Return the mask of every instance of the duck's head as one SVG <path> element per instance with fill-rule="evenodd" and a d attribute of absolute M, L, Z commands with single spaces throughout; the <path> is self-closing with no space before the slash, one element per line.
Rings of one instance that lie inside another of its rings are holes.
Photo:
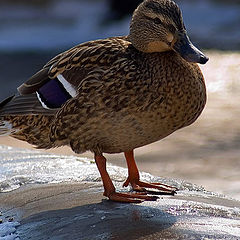
<path fill-rule="evenodd" d="M 136 48 L 140 51 L 149 53 L 154 52 L 163 52 L 173 50 L 178 53 L 179 53 L 182 58 L 189 62 L 192 62 L 204 64 L 208 61 L 208 57 L 207 57 L 191 43 L 190 39 L 187 35 L 185 27 L 183 21 L 181 12 L 177 4 L 171 0 L 146 0 L 142 3 L 141 3 L 135 11 L 131 22 L 129 38 L 135 48 Z"/>

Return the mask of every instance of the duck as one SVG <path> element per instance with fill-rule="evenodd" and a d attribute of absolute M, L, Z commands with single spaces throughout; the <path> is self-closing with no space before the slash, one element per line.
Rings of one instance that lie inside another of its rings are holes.
<path fill-rule="evenodd" d="M 200 115 L 206 103 L 206 90 L 204 78 L 198 64 L 204 64 L 208 61 L 208 57 L 192 44 L 187 34 L 180 8 L 173 0 L 144 0 L 136 9 L 132 16 L 129 34 L 125 36 L 113 37 L 85 42 L 57 55 L 51 60 L 39 71 L 17 88 L 17 93 L 9 97 L 0 103 L 0 135 L 9 135 L 17 139 L 25 141 L 40 149 L 47 149 L 68 145 L 75 153 L 80 154 L 86 151 L 92 152 L 103 183 L 104 191 L 103 195 L 112 201 L 132 203 L 139 203 L 143 201 L 155 201 L 158 197 L 150 194 L 148 190 L 152 189 L 161 193 L 173 195 L 177 190 L 174 186 L 170 186 L 159 183 L 149 183 L 141 181 L 139 171 L 134 156 L 135 149 L 160 140 L 176 131 L 193 123 Z M 128 176 L 123 186 L 131 186 L 133 191 L 127 192 L 117 191 L 107 171 L 105 153 L 124 153 L 128 168 Z"/>

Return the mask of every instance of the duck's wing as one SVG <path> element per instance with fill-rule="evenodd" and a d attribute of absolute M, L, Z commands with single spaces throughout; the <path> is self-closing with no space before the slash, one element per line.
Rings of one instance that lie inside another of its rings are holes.
<path fill-rule="evenodd" d="M 120 37 L 118 38 L 110 38 L 102 40 L 97 40 L 78 45 L 69 50 L 58 55 L 47 63 L 42 69 L 21 85 L 18 89 L 18 94 L 7 99 L 0 103 L 0 115 L 48 114 L 55 114 L 68 100 L 77 96 L 78 92 L 78 87 L 82 80 L 86 78 L 89 73 L 95 71 L 103 71 L 111 66 L 111 62 L 120 57 L 122 51 L 129 43 L 126 39 L 126 37 Z"/>
<path fill-rule="evenodd" d="M 28 80 L 18 88 L 18 93 L 15 95 L 10 97 L 3 101 L 0 105 L 0 116 L 13 115 L 40 114 L 54 115 L 59 109 L 63 104 L 71 98 L 77 96 L 77 89 L 73 86 L 60 74 L 53 78 L 49 77 L 50 67 L 44 68 L 34 75 Z"/>

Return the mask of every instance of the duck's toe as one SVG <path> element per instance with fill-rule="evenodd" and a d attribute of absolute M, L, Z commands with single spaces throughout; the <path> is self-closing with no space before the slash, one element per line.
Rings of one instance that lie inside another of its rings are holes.
<path fill-rule="evenodd" d="M 155 201 L 159 198 L 156 196 L 150 196 L 145 194 L 139 193 L 121 193 L 115 192 L 113 193 L 112 193 L 108 196 L 109 200 L 118 202 L 131 203 L 140 203 L 144 201 Z"/>
<path fill-rule="evenodd" d="M 140 181 L 136 181 L 138 182 L 131 182 L 132 188 L 134 191 L 139 192 L 145 192 L 149 194 L 162 195 L 174 195 L 178 189 L 174 187 L 159 183 L 148 183 Z M 148 189 L 156 189 L 159 191 L 153 191 Z"/>

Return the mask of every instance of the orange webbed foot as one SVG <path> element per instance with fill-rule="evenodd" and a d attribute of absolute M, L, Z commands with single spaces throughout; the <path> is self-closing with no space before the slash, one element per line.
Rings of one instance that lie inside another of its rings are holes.
<path fill-rule="evenodd" d="M 115 192 L 108 194 L 103 194 L 106 196 L 112 201 L 128 203 L 140 203 L 144 201 L 155 201 L 159 198 L 156 196 L 149 196 L 145 194 L 147 193 L 124 193 Z"/>
<path fill-rule="evenodd" d="M 123 186 L 126 187 L 130 184 L 132 187 L 134 191 L 140 192 L 144 192 L 152 194 L 165 194 L 174 195 L 178 189 L 164 184 L 158 183 L 148 183 L 141 181 L 140 182 L 140 177 L 139 172 L 137 166 L 135 162 L 133 151 L 128 151 L 130 152 L 125 152 L 125 156 L 127 163 L 128 167 L 128 171 L 129 175 Z M 156 189 L 160 191 L 158 192 L 156 191 L 146 190 L 150 188 L 151 189 Z"/>
<path fill-rule="evenodd" d="M 174 187 L 159 183 L 148 183 L 141 181 L 140 181 L 137 179 L 134 180 L 134 178 L 132 181 L 128 178 L 123 185 L 125 187 L 127 187 L 130 183 L 131 185 L 133 190 L 137 192 L 145 192 L 153 194 L 165 194 L 174 195 L 178 189 Z M 151 189 L 155 189 L 159 190 L 159 192 L 146 190 L 150 188 Z"/>
<path fill-rule="evenodd" d="M 104 196 L 108 197 L 109 199 L 110 200 L 118 202 L 131 203 L 140 203 L 144 201 L 155 201 L 159 198 L 156 196 L 148 196 L 146 192 L 138 193 L 122 193 L 116 192 L 115 188 L 106 169 L 106 159 L 104 156 L 100 155 L 95 155 L 95 160 L 101 176 L 102 178 L 103 183 L 105 191 L 104 192 Z"/>

